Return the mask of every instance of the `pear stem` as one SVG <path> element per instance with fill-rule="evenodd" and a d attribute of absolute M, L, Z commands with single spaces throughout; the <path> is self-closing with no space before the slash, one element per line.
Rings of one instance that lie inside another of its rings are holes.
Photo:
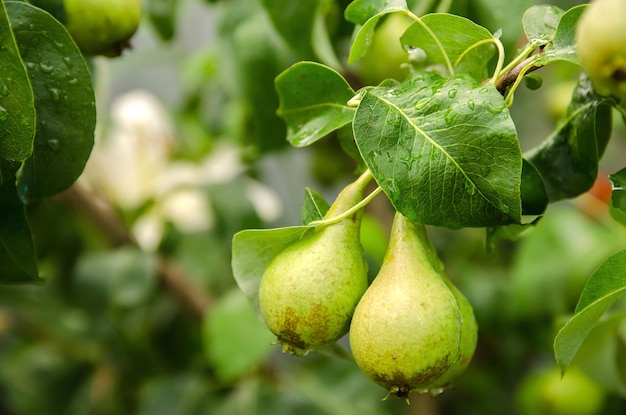
<path fill-rule="evenodd" d="M 325 226 L 330 225 L 341 222 L 352 215 L 357 212 L 365 206 L 376 196 L 382 191 L 382 188 L 379 186 L 358 203 L 347 210 L 341 214 L 330 218 L 312 222 L 308 225 L 315 226 Z M 368 168 L 356 181 L 369 181 L 372 177 L 371 172 Z"/>

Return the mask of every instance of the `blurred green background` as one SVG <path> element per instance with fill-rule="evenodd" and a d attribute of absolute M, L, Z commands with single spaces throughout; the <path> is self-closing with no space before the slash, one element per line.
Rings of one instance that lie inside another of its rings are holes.
<path fill-rule="evenodd" d="M 544 218 L 515 241 L 499 242 L 488 251 L 484 229 L 428 229 L 451 278 L 472 303 L 480 327 L 479 342 L 474 361 L 452 389 L 437 397 L 413 395 L 411 407 L 398 400 L 381 401 L 386 391 L 370 382 L 353 363 L 315 352 L 301 359 L 282 354 L 235 284 L 229 263 L 232 234 L 243 229 L 298 225 L 305 187 L 315 188 L 331 200 L 354 175 L 354 161 L 344 153 L 336 134 L 308 148 L 290 149 L 285 140 L 285 124 L 274 114 L 278 104 L 273 79 L 297 60 L 314 58 L 308 50 L 294 50 L 280 37 L 266 11 L 260 1 L 146 0 L 144 17 L 131 49 L 118 59 L 91 59 L 98 110 L 96 146 L 83 176 L 72 190 L 28 208 L 45 284 L 2 287 L 0 295 L 0 415 L 70 414 L 213 415 L 481 414 L 626 414 L 624 399 L 626 328 L 621 319 L 600 324 L 576 364 L 585 370 L 566 375 L 570 386 L 555 386 L 552 338 L 574 308 L 587 277 L 610 255 L 626 247 L 626 230 L 612 219 L 605 199 L 611 187 L 606 175 L 622 167 L 626 146 L 623 121 L 615 116 L 614 137 L 603 161 L 597 187 L 572 201 L 551 205 Z M 579 69 L 563 64 L 542 70 L 543 87 L 536 91 L 520 88 L 512 112 L 524 151 L 547 137 L 568 103 Z M 469 16 L 493 31 L 502 28 L 504 45 L 514 54 L 523 12 L 532 1 L 469 0 L 451 2 L 452 10 Z M 393 209 L 381 196 L 368 205 L 362 239 L 373 276 L 381 262 Z M 347 1 L 327 1 L 326 23 L 341 61 L 345 62 L 353 27 L 342 18 Z M 358 87 L 365 77 L 359 64 L 346 67 L 347 77 Z M 437 11 L 437 1 L 420 1 L 412 6 L 422 11 Z M 564 10 L 580 2 L 552 2 Z M 551 402 L 570 402 L 564 410 Z M 547 404 L 553 412 L 540 412 Z"/>

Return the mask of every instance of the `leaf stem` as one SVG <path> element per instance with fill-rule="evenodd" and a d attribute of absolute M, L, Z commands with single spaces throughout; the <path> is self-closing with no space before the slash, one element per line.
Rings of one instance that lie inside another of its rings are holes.
<path fill-rule="evenodd" d="M 325 226 L 334 224 L 342 221 L 351 216 L 358 211 L 364 207 L 376 196 L 382 191 L 382 188 L 379 186 L 358 203 L 339 215 L 326 219 L 315 221 L 309 223 L 310 226 Z M 371 180 L 372 176 L 370 171 L 368 168 L 356 181 L 367 180 Z"/>
<path fill-rule="evenodd" d="M 448 55 L 443 46 L 438 38 L 434 33 L 422 20 L 422 19 L 410 11 L 408 11 L 407 15 L 421 25 L 423 29 L 427 31 L 429 35 L 430 35 L 440 51 L 445 61 L 448 72 L 451 77 L 455 74 L 452 64 Z"/>
<path fill-rule="evenodd" d="M 498 78 L 498 75 L 502 69 L 503 65 L 504 65 L 505 53 L 504 48 L 501 41 L 497 38 L 494 37 L 493 40 L 498 50 L 498 59 L 492 80 L 492 83 L 495 85 Z"/>

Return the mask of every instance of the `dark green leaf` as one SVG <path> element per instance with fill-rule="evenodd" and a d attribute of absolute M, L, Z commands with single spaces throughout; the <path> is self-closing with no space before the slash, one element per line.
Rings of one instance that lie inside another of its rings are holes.
<path fill-rule="evenodd" d="M 595 93 L 588 78 L 582 77 L 565 114 L 560 120 L 554 133 L 541 145 L 529 153 L 528 158 L 541 174 L 546 185 L 548 197 L 551 202 L 580 195 L 591 187 L 596 179 L 598 171 L 598 162 L 605 149 L 611 134 L 611 101 L 606 98 Z"/>
<path fill-rule="evenodd" d="M 260 316 L 260 310 L 258 302 L 258 291 L 261 279 L 266 268 L 274 257 L 292 243 L 301 237 L 306 230 L 310 228 L 306 226 L 298 226 L 265 230 L 257 229 L 251 229 L 238 232 L 234 235 L 232 245 L 232 265 L 233 275 L 240 289 L 247 297 L 256 313 Z"/>
<path fill-rule="evenodd" d="M 31 282 L 39 280 L 34 245 L 29 225 L 25 215 L 24 206 L 19 199 L 15 185 L 15 180 L 8 179 L 14 177 L 19 164 L 0 160 L 0 170 L 6 179 L 0 186 L 0 233 L 0 283 Z"/>
<path fill-rule="evenodd" d="M 397 210 L 415 222 L 452 227 L 501 225 L 521 222 L 520 186 L 522 170 L 522 158 L 514 126 L 502 97 L 492 84 L 481 85 L 468 75 L 459 75 L 446 79 L 430 72 L 419 72 L 398 86 L 390 88 L 378 87 L 366 93 L 357 110 L 354 122 L 354 135 L 363 159 Z"/>
<path fill-rule="evenodd" d="M 329 208 L 329 204 L 320 193 L 313 189 L 307 187 L 305 190 L 305 198 L 302 213 L 303 224 L 306 225 L 314 221 L 322 220 Z"/>
<path fill-rule="evenodd" d="M 204 319 L 203 330 L 203 342 L 207 357 L 219 378 L 225 382 L 229 382 L 257 368 L 270 354 L 275 337 L 256 316 L 245 296 L 238 290 L 233 290 L 220 298 L 206 315 Z M 237 330 L 232 329 L 237 326 Z"/>
<path fill-rule="evenodd" d="M 446 66 L 448 61 L 456 73 L 468 73 L 477 80 L 481 81 L 487 78 L 488 63 L 493 56 L 496 50 L 491 33 L 483 27 L 465 18 L 449 14 L 430 14 L 422 17 L 421 22 L 414 22 L 401 37 L 402 44 L 409 48 L 420 48 L 427 54 L 427 64 L 438 64 Z"/>
<path fill-rule="evenodd" d="M 525 12 L 523 18 L 523 25 L 525 33 L 529 43 L 536 47 L 548 44 L 553 39 L 559 23 L 559 21 L 564 12 L 563 10 L 555 6 L 549 5 L 534 5 Z"/>
<path fill-rule="evenodd" d="M 292 145 L 300 147 L 309 145 L 322 138 L 331 132 L 348 124 L 352 121 L 355 109 L 347 105 L 348 101 L 356 94 L 340 74 L 332 69 L 321 64 L 310 62 L 301 62 L 292 66 L 277 77 L 275 82 L 280 101 L 278 113 L 287 123 L 287 139 Z"/>
<path fill-rule="evenodd" d="M 522 210 L 522 215 L 542 215 L 548 204 L 548 198 L 546 188 L 543 179 L 534 165 L 530 162 L 524 159 L 523 162 L 521 188 Z"/>
<path fill-rule="evenodd" d="M 546 46 L 542 54 L 538 56 L 536 63 L 539 65 L 544 65 L 556 61 L 562 60 L 578 64 L 579 63 L 576 51 L 576 25 L 586 5 L 580 5 L 570 9 L 563 14 L 560 19 L 552 42 Z"/>
<path fill-rule="evenodd" d="M 608 259 L 590 278 L 576 307 L 575 314 L 572 318 L 559 332 L 554 341 L 554 349 L 557 362 L 563 372 L 567 369 L 576 355 L 581 345 L 598 321 L 610 306 L 626 292 L 626 276 L 623 272 L 626 268 L 626 251 L 621 251 Z"/>
<path fill-rule="evenodd" d="M 609 177 L 613 185 L 612 195 L 611 202 L 612 206 L 617 209 L 623 213 L 626 213 L 626 167 L 616 173 L 609 175 Z"/>
<path fill-rule="evenodd" d="M 0 138 L 0 159 L 19 161 L 27 159 L 32 154 L 35 131 L 35 110 L 31 86 L 26 70 L 20 56 L 9 22 L 4 3 L 0 1 Z"/>
<path fill-rule="evenodd" d="M 95 100 L 88 68 L 80 52 L 63 26 L 46 12 L 26 3 L 18 2 L 7 2 L 6 4 L 15 36 L 22 58 L 26 65 L 34 93 L 37 123 L 34 150 L 32 155 L 24 164 L 18 177 L 18 191 L 22 200 L 27 202 L 53 195 L 69 187 L 82 172 L 89 156 L 93 145 L 96 115 L 95 108 Z"/>
<path fill-rule="evenodd" d="M 29 3 L 46 11 L 52 15 L 56 19 L 65 24 L 65 10 L 63 2 L 65 0 L 28 0 L 28 4 Z"/>
<path fill-rule="evenodd" d="M 234 34 L 234 53 L 240 76 L 239 80 L 246 101 L 251 130 L 246 135 L 246 144 L 250 144 L 261 154 L 283 147 L 287 144 L 285 140 L 285 126 L 283 121 L 277 116 L 276 112 L 279 102 L 273 83 L 275 78 L 285 67 L 287 59 L 284 47 L 273 31 L 267 17 L 262 14 L 258 14 L 239 25 Z"/>
<path fill-rule="evenodd" d="M 162 40 L 168 41 L 172 39 L 175 33 L 175 25 L 180 3 L 180 0 L 151 0 L 147 2 L 145 11 L 157 33 Z"/>
<path fill-rule="evenodd" d="M 345 18 L 349 21 L 361 26 L 358 30 L 352 44 L 348 60 L 348 63 L 352 63 L 362 58 L 366 53 L 372 41 L 376 27 L 381 17 L 392 12 L 408 12 L 407 4 L 405 0 L 356 0 L 349 4 L 345 11 Z"/>

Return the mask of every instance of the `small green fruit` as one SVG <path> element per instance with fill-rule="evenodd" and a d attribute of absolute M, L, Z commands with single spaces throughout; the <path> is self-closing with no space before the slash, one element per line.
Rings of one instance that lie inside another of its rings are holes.
<path fill-rule="evenodd" d="M 330 345 L 347 333 L 354 308 L 367 287 L 367 268 L 360 243 L 361 212 L 359 211 L 346 219 L 334 224 L 319 226 L 306 232 L 301 239 L 278 254 L 267 267 L 262 278 L 259 291 L 259 301 L 262 314 L 267 326 L 278 338 L 277 342 L 283 345 L 283 350 L 301 356 L 312 350 Z M 340 215 L 359 202 L 363 196 L 363 190 L 369 179 L 362 178 L 344 188 L 326 214 L 326 219 Z"/>
<path fill-rule="evenodd" d="M 577 50 L 578 56 L 585 71 L 592 81 L 596 90 L 603 95 L 613 95 L 620 98 L 626 97 L 626 25 L 623 21 L 626 17 L 626 0 L 594 0 L 587 7 L 580 18 L 576 29 Z"/>
<path fill-rule="evenodd" d="M 141 0 L 64 0 L 65 14 L 65 26 L 83 54 L 92 55 L 119 56 L 123 50 L 129 46 L 129 40 L 137 30 L 142 15 Z"/>
<path fill-rule="evenodd" d="M 387 253 L 377 277 L 363 296 L 356 308 L 350 330 L 350 343 L 355 360 L 363 372 L 371 379 L 388 390 L 390 394 L 408 401 L 408 393 L 412 391 L 429 392 L 447 385 L 454 375 L 458 374 L 468 363 L 465 359 L 471 357 L 475 344 L 475 325 L 469 317 L 464 324 L 464 314 L 474 316 L 468 303 L 459 302 L 460 295 L 449 286 L 449 282 L 442 272 L 442 266 L 429 240 L 424 226 L 412 223 L 400 213 L 396 213 L 392 227 Z M 470 332 L 464 337 L 463 332 L 466 327 Z"/>
<path fill-rule="evenodd" d="M 407 16 L 397 13 L 393 13 L 388 16 L 377 28 L 367 53 L 360 61 L 360 71 L 364 82 L 370 85 L 377 85 L 385 79 L 392 78 L 398 80 L 402 80 L 407 76 L 401 66 L 409 62 L 409 53 L 403 49 L 400 43 L 400 37 L 412 22 Z"/>
<path fill-rule="evenodd" d="M 588 378 L 582 370 L 576 367 L 570 367 L 562 378 L 559 369 L 555 367 L 543 369 L 530 373 L 522 382 L 516 394 L 516 402 L 519 415 L 598 415 L 602 413 L 606 393 L 601 388 Z"/>

